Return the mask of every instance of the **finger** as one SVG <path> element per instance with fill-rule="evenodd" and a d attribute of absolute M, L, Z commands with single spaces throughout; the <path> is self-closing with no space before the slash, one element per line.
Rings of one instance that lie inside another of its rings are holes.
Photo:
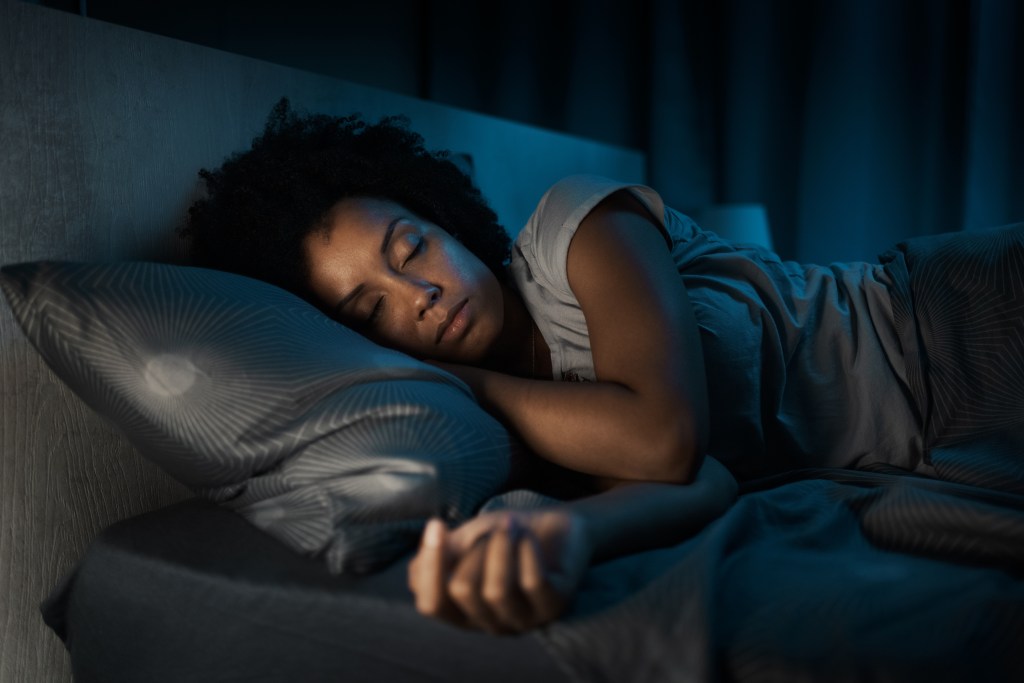
<path fill-rule="evenodd" d="M 536 541 L 531 534 L 524 534 L 518 545 L 520 588 L 530 607 L 533 625 L 539 625 L 555 619 L 563 610 L 568 600 L 553 588 L 546 575 Z"/>
<path fill-rule="evenodd" d="M 518 562 L 516 548 L 520 534 L 513 516 L 509 515 L 504 520 L 501 528 L 490 537 L 487 547 L 481 592 L 483 599 L 501 630 L 517 632 L 527 629 L 531 624 L 529 604 L 519 589 L 518 578 Z"/>
<path fill-rule="evenodd" d="M 468 625 L 490 632 L 497 632 L 499 628 L 498 623 L 483 599 L 481 593 L 481 586 L 488 546 L 488 537 L 482 537 L 480 542 L 465 552 L 453 571 L 447 585 L 447 594 L 460 612 Z"/>
<path fill-rule="evenodd" d="M 446 527 L 440 519 L 432 518 L 427 524 L 423 533 L 419 550 L 409 568 L 409 585 L 415 596 L 415 604 L 418 611 L 428 616 L 443 616 L 447 602 L 445 589 L 446 575 L 446 559 L 445 555 Z"/>
<path fill-rule="evenodd" d="M 474 517 L 450 532 L 448 539 L 448 548 L 454 556 L 458 557 L 466 553 L 475 545 L 483 541 L 485 537 L 490 535 L 500 524 L 498 516 L 493 514 Z"/>

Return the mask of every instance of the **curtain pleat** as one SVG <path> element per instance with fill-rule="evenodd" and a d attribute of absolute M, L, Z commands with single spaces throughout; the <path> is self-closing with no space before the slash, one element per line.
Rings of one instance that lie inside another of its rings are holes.
<path fill-rule="evenodd" d="M 673 205 L 688 211 L 711 203 L 758 202 L 767 206 L 776 248 L 784 257 L 811 262 L 872 259 L 899 238 L 1024 220 L 1024 12 L 1020 4 L 998 0 L 830 0 L 729 0 L 716 3 L 676 0 L 546 2 L 525 0 L 468 16 L 453 9 L 453 3 L 433 2 L 430 98 L 647 151 L 649 182 Z M 473 59 L 467 40 L 490 46 Z"/>

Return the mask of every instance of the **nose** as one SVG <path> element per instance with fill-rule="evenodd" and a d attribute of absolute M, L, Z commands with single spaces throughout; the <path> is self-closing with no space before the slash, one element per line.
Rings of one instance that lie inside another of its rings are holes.
<path fill-rule="evenodd" d="M 413 309 L 416 315 L 417 320 L 421 321 L 425 319 L 428 312 L 437 302 L 440 298 L 441 294 L 440 288 L 433 284 L 425 281 L 416 281 L 411 284 L 413 288 L 412 297 Z"/>

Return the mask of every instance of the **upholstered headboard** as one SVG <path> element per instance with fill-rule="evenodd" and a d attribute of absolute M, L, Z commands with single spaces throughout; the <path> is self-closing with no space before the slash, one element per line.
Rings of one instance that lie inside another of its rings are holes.
<path fill-rule="evenodd" d="M 92 260 L 128 259 L 179 260 L 182 251 L 174 232 L 198 191 L 197 169 L 217 165 L 227 154 L 248 144 L 276 100 L 287 95 L 297 108 L 338 114 L 360 112 L 370 119 L 393 113 L 406 114 L 431 148 L 445 148 L 472 156 L 477 183 L 512 234 L 516 233 L 547 186 L 566 174 L 588 172 L 642 182 L 645 162 L 641 153 L 566 136 L 99 22 L 13 0 L 0 0 L 0 264 L 41 259 Z M 0 678 L 0 682 L 66 680 L 70 677 L 61 644 L 39 619 L 38 605 L 99 529 L 113 521 L 186 497 L 186 490 L 137 456 L 127 442 L 91 412 L 54 377 L 20 333 L 7 306 L 0 306 L 0 488 Z"/>

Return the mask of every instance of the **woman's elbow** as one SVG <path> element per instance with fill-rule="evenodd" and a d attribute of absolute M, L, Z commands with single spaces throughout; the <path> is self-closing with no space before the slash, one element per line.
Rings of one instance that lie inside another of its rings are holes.
<path fill-rule="evenodd" d="M 693 482 L 701 468 L 708 445 L 708 419 L 704 402 L 697 402 L 681 397 L 674 401 L 664 401 L 663 406 L 670 407 L 661 415 L 658 423 L 650 431 L 657 436 L 655 449 L 664 474 L 660 480 L 666 483 L 689 484 Z"/>
<path fill-rule="evenodd" d="M 650 441 L 647 445 L 651 470 L 648 474 L 647 480 L 675 484 L 688 484 L 693 482 L 701 466 L 706 448 L 706 440 L 693 423 L 687 424 L 685 422 L 652 432 Z"/>
<path fill-rule="evenodd" d="M 683 392 L 654 392 L 643 394 L 638 393 L 638 400 L 628 420 L 622 420 L 620 452 L 635 454 L 629 460 L 628 471 L 615 476 L 621 479 L 676 484 L 689 484 L 693 482 L 702 463 L 708 440 L 708 421 L 703 402 L 694 402 Z"/>

